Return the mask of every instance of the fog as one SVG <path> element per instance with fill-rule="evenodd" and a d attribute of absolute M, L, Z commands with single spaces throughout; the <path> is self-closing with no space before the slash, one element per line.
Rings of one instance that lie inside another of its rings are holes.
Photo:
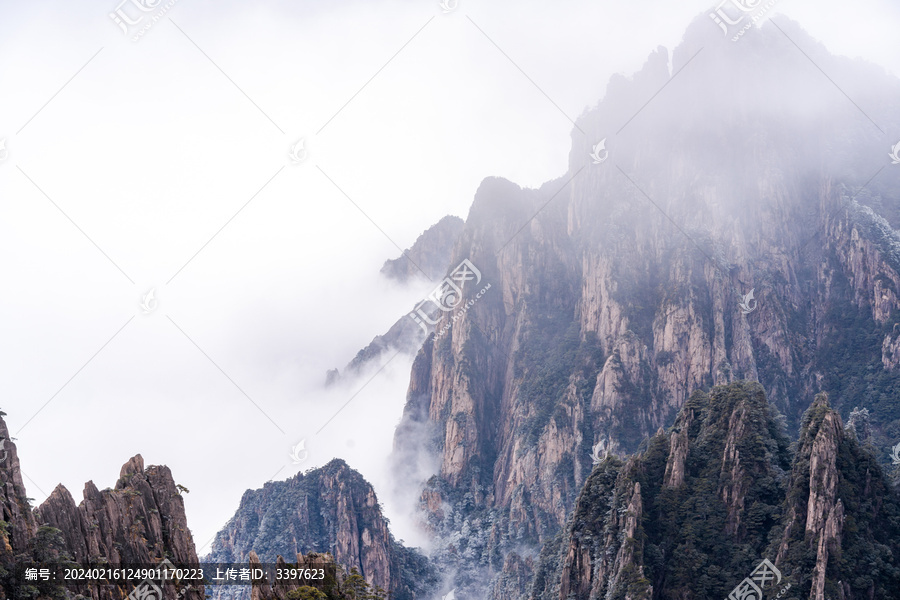
<path fill-rule="evenodd" d="M 422 278 L 402 288 L 384 280 L 377 270 L 445 214 L 466 215 L 474 191 L 485 176 L 501 176 L 531 188 L 566 172 L 572 121 L 600 99 L 612 73 L 634 73 L 657 46 L 675 47 L 688 23 L 710 7 L 708 2 L 466 2 L 444 15 L 437 1 L 292 3 L 180 0 L 135 43 L 110 18 L 115 0 L 29 4 L 0 1 L 0 136 L 9 154 L 0 164 L 0 246 L 3 284 L 0 404 L 18 446 L 28 492 L 38 505 L 61 481 L 79 502 L 84 481 L 112 487 L 123 462 L 139 452 L 148 464 L 166 464 L 189 491 L 184 500 L 199 554 L 234 511 L 244 491 L 342 457 L 376 486 L 398 539 L 425 545 L 408 517 L 409 504 L 390 498 L 386 459 L 403 404 L 412 358 L 401 354 L 334 388 L 322 389 L 326 369 L 344 366 L 356 352 L 408 311 L 434 284 Z M 794 18 L 835 53 L 862 57 L 900 74 L 896 29 L 900 8 L 886 0 L 860 4 L 781 1 L 771 14 Z M 297 165 L 287 155 L 301 138 L 308 156 Z M 151 289 L 158 304 L 145 314 L 140 305 Z M 291 450 L 303 439 L 307 453 L 292 459 Z"/>

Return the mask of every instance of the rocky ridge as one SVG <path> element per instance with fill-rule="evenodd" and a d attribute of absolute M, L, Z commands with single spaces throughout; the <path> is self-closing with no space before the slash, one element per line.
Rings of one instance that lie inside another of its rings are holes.
<path fill-rule="evenodd" d="M 437 282 L 444 274 L 449 265 L 450 256 L 458 237 L 464 226 L 464 221 L 457 216 L 447 215 L 420 235 L 411 248 L 404 251 L 403 255 L 395 259 L 387 260 L 380 271 L 387 278 L 403 283 L 407 282 L 410 278 L 418 276 Z"/>

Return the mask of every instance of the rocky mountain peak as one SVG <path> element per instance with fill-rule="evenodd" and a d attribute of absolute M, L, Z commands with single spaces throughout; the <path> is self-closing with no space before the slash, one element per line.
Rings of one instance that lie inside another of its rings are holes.
<path fill-rule="evenodd" d="M 130 478 L 136 474 L 143 474 L 144 470 L 144 464 L 143 457 L 139 454 L 133 457 L 121 467 L 120 471 L 119 480 L 117 483 L 117 487 L 120 485 L 125 485 Z"/>
<path fill-rule="evenodd" d="M 262 489 L 246 491 L 235 514 L 217 535 L 207 560 L 214 562 L 245 563 L 252 559 L 274 564 L 280 557 L 291 557 L 311 553 L 330 553 L 336 563 L 348 571 L 355 569 L 370 586 L 391 591 L 398 600 L 410 600 L 436 584 L 436 576 L 431 567 L 420 554 L 401 545 L 392 536 L 373 487 L 357 472 L 340 459 L 334 459 L 322 467 L 299 473 L 284 481 L 267 482 Z"/>

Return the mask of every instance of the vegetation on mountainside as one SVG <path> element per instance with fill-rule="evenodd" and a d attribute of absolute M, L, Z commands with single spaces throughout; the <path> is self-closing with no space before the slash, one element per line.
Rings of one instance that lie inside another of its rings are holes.
<path fill-rule="evenodd" d="M 900 396 L 900 371 L 885 369 L 882 363 L 882 341 L 892 333 L 896 324 L 900 324 L 900 313 L 896 312 L 882 325 L 873 319 L 870 306 L 858 307 L 854 304 L 833 302 L 827 307 L 825 315 L 826 335 L 815 358 L 816 369 L 823 374 L 822 389 L 828 393 L 830 401 L 846 422 L 853 409 L 868 409 L 871 424 L 870 437 L 859 441 L 873 445 L 877 461 L 896 476 L 899 475 L 890 466 L 890 448 L 900 442 L 900 414 L 897 410 L 897 400 Z M 840 297 L 853 297 L 845 277 L 834 277 L 834 293 Z"/>
<path fill-rule="evenodd" d="M 809 409 L 803 417 L 800 441 L 792 448 L 783 429 L 782 418 L 767 402 L 760 384 L 752 382 L 737 382 L 692 394 L 670 432 L 651 437 L 641 452 L 624 463 L 613 455 L 596 467 L 582 489 L 566 531 L 543 548 L 530 595 L 535 600 L 559 599 L 565 564 L 586 547 L 591 561 L 571 578 L 590 577 L 593 591 L 606 598 L 651 598 L 655 600 L 675 600 L 687 597 L 724 599 L 765 557 L 774 563 L 784 540 L 788 550 L 777 565 L 784 577 L 780 587 L 791 584 L 786 600 L 809 598 L 819 543 L 805 529 L 811 477 L 822 478 L 823 472 L 809 473 L 812 442 L 829 408 L 824 398 Z M 837 438 L 835 499 L 843 503 L 844 517 L 840 547 L 831 550 L 826 573 L 825 596 L 891 600 L 900 588 L 900 494 L 891 488 L 875 456 L 850 433 Z M 688 424 L 687 411 L 695 413 L 687 434 L 689 450 L 684 463 L 684 484 L 672 489 L 664 484 L 672 437 Z M 622 523 L 637 482 L 643 510 L 633 537 L 625 537 Z M 624 549 L 632 557 L 616 569 L 613 565 Z M 600 583 L 593 581 L 601 572 L 608 577 Z M 740 457 L 735 462 L 725 463 L 724 456 Z"/>

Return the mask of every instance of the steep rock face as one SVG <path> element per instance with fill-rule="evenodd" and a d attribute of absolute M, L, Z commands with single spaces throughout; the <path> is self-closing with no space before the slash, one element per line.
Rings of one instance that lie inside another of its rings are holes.
<path fill-rule="evenodd" d="M 458 217 L 449 215 L 443 218 L 420 235 L 412 247 L 405 251 L 403 256 L 385 262 L 381 270 L 382 274 L 386 277 L 403 283 L 413 277 L 419 276 L 435 281 L 443 277 L 450 264 L 451 255 L 456 241 L 464 226 L 464 221 Z"/>
<path fill-rule="evenodd" d="M 335 561 L 346 569 L 357 569 L 369 584 L 390 591 L 399 599 L 414 598 L 416 592 L 434 584 L 435 577 L 430 567 L 421 556 L 397 543 L 390 534 L 373 489 L 360 474 L 347 466 L 343 461 L 336 459 L 321 468 L 304 473 L 282 482 L 268 482 L 261 490 L 247 490 L 235 515 L 217 535 L 207 560 L 214 562 L 240 563 L 249 561 L 252 553 L 265 563 L 275 563 L 279 557 L 293 557 L 303 553 L 327 551 L 333 555 Z"/>
<path fill-rule="evenodd" d="M 19 460 L 15 443 L 11 439 L 7 426 L 2 417 L 5 413 L 0 412 L 0 519 L 4 524 L 0 531 L 0 564 L 8 570 L 16 555 L 26 552 L 29 540 L 33 538 L 36 531 L 36 525 L 28 502 L 25 488 L 22 478 Z"/>
<path fill-rule="evenodd" d="M 871 453 L 843 433 L 841 419 L 828 405 L 826 395 L 820 395 L 806 414 L 795 456 L 790 456 L 788 441 L 759 384 L 741 381 L 693 394 L 669 432 L 656 434 L 641 452 L 624 463 L 613 455 L 597 466 L 587 480 L 564 534 L 542 552 L 530 596 L 536 600 L 619 598 L 725 598 L 766 558 L 781 572 L 776 588 L 764 587 L 765 597 L 790 588 L 792 597 L 813 599 L 894 598 L 900 586 L 900 540 L 900 496 L 888 487 L 884 475 Z M 682 472 L 679 486 L 672 486 L 673 473 Z"/>
<path fill-rule="evenodd" d="M 613 77 L 603 102 L 578 119 L 567 174 L 532 191 L 492 177 L 479 187 L 450 264 L 469 258 L 485 280 L 462 290 L 467 309 L 444 315 L 436 330 L 452 325 L 445 335 L 429 337 L 414 366 L 406 413 L 397 434 L 398 457 L 419 453 L 437 466 L 422 492 L 423 519 L 438 538 L 435 559 L 458 573 L 458 596 L 465 598 L 487 594 L 484 573 L 503 573 L 506 555 L 525 546 L 534 552 L 558 533 L 590 469 L 590 448 L 601 442 L 615 454 L 633 452 L 660 427 L 669 427 L 694 391 L 740 379 L 759 380 L 769 398 L 796 428 L 810 398 L 821 389 L 834 389 L 843 409 L 880 406 L 876 434 L 900 423 L 887 406 L 900 375 L 883 375 L 879 395 L 864 394 L 870 364 L 887 373 L 895 362 L 891 337 L 898 308 L 900 239 L 883 216 L 900 224 L 900 170 L 886 169 L 884 150 L 859 136 L 873 127 L 865 115 L 846 109 L 846 98 L 823 93 L 829 85 L 789 40 L 799 44 L 819 66 L 852 82 L 851 94 L 868 100 L 874 120 L 900 128 L 900 111 L 889 98 L 900 92 L 900 82 L 870 67 L 831 56 L 795 25 L 765 26 L 737 44 L 723 43 L 705 15 L 692 25 L 672 55 L 660 48 L 634 78 Z M 718 474 L 735 485 L 718 490 L 730 510 L 727 532 L 740 534 L 745 525 L 746 478 L 754 475 L 740 454 L 723 455 Z M 668 486 L 675 491 L 684 483 L 684 439 L 675 438 Z M 592 145 L 606 138 L 609 159 L 598 165 L 591 160 Z M 740 440 L 749 422 L 736 414 L 727 435 Z M 486 281 L 492 289 L 478 297 Z"/>

